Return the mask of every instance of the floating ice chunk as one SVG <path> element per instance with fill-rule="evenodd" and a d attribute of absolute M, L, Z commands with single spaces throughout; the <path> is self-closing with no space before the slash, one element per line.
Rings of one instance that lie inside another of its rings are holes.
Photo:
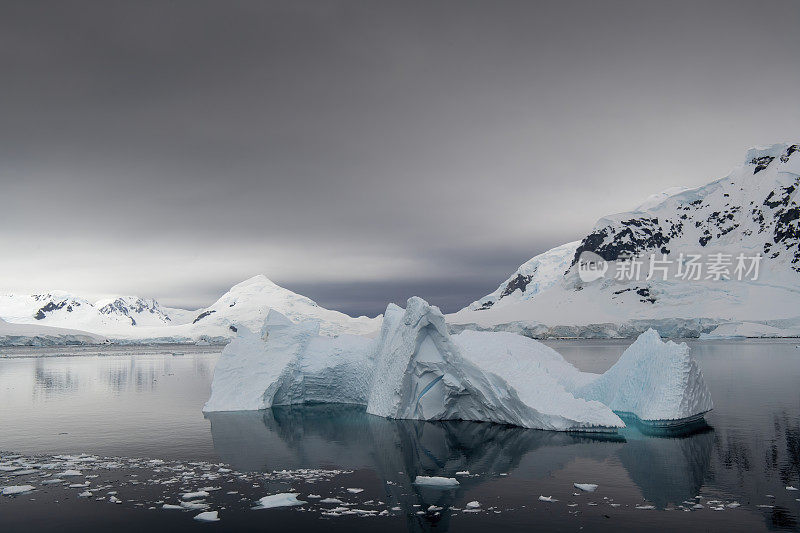
<path fill-rule="evenodd" d="M 655 330 L 650 329 L 640 335 L 611 368 L 588 385 L 578 388 L 575 392 L 576 396 L 601 402 L 616 412 L 632 414 L 644 421 L 667 424 L 684 422 L 697 419 L 714 407 L 701 370 L 692 356 L 686 343 L 663 342 Z"/>
<path fill-rule="evenodd" d="M 42 484 L 52 484 L 63 483 L 64 481 L 63 479 L 57 478 L 52 478 L 41 481 Z"/>
<path fill-rule="evenodd" d="M 786 490 L 789 491 L 798 491 L 798 488 L 797 488 L 793 486 L 786 486 Z"/>
<path fill-rule="evenodd" d="M 55 475 L 55 476 L 62 477 L 74 477 L 83 476 L 82 472 L 77 470 L 72 469 L 56 474 Z"/>
<path fill-rule="evenodd" d="M 253 509 L 265 509 L 281 507 L 302 505 L 308 502 L 299 500 L 296 498 L 300 493 L 278 493 L 280 494 L 269 495 L 259 499 Z"/>
<path fill-rule="evenodd" d="M 185 493 L 181 496 L 183 500 L 189 500 L 208 497 L 209 493 L 203 490 L 193 492 L 189 492 Z"/>
<path fill-rule="evenodd" d="M 85 491 L 78 494 L 78 497 L 83 497 L 81 498 L 89 497 L 93 496 L 93 493 L 89 491 Z"/>
<path fill-rule="evenodd" d="M 438 512 L 444 509 L 443 508 L 443 507 L 432 505 L 430 505 L 427 510 L 430 513 Z"/>
<path fill-rule="evenodd" d="M 163 504 L 161 509 L 170 510 L 185 510 L 185 507 L 184 507 L 180 505 L 168 504 Z"/>
<path fill-rule="evenodd" d="M 356 494 L 361 492 L 365 489 L 361 488 L 347 488 L 346 491 L 352 494 Z"/>
<path fill-rule="evenodd" d="M 459 471 L 454 474 L 457 476 L 469 476 L 471 472 L 467 471 Z"/>
<path fill-rule="evenodd" d="M 470 501 L 472 502 L 468 502 L 465 507 L 468 509 L 477 509 L 481 507 L 481 504 L 477 501 Z"/>
<path fill-rule="evenodd" d="M 34 490 L 36 486 L 30 485 L 18 485 L 14 486 L 7 486 L 2 488 L 2 491 L 0 491 L 0 494 L 5 495 L 13 495 L 26 493 Z"/>
<path fill-rule="evenodd" d="M 655 506 L 651 505 L 636 505 L 635 508 L 639 510 L 651 510 L 655 509 Z"/>
<path fill-rule="evenodd" d="M 539 501 L 546 502 L 555 502 L 560 501 L 550 496 L 546 496 L 540 495 L 538 499 Z"/>
<path fill-rule="evenodd" d="M 415 479 L 414 484 L 441 488 L 453 488 L 461 484 L 454 478 L 450 478 L 435 476 L 417 476 Z"/>
<path fill-rule="evenodd" d="M 320 500 L 320 503 L 331 504 L 342 504 L 343 502 L 342 500 L 335 498 L 325 498 Z"/>
<path fill-rule="evenodd" d="M 186 509 L 206 509 L 210 506 L 201 500 L 195 500 L 193 501 L 184 501 L 180 503 L 180 506 Z"/>
<path fill-rule="evenodd" d="M 204 511 L 194 516 L 194 520 L 197 520 L 203 522 L 215 522 L 220 520 L 218 516 L 218 511 Z"/>
<path fill-rule="evenodd" d="M 312 499 L 320 499 L 321 497 L 321 495 L 314 494 L 311 494 L 307 495 L 307 498 Z"/>
<path fill-rule="evenodd" d="M 17 470 L 9 473 L 8 475 L 11 476 L 19 476 L 33 474 L 37 473 L 37 469 L 25 469 L 23 470 Z"/>
<path fill-rule="evenodd" d="M 598 488 L 598 484 L 582 483 L 573 483 L 573 486 L 583 491 L 589 492 L 593 492 Z"/>

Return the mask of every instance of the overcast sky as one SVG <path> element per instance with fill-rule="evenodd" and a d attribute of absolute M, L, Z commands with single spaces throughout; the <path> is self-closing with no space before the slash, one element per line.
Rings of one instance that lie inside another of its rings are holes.
<path fill-rule="evenodd" d="M 381 312 L 387 302 L 421 294 L 450 312 L 490 292 L 529 257 L 586 234 L 601 215 L 631 209 L 649 195 L 675 185 L 697 186 L 728 173 L 750 146 L 799 139 L 800 124 L 800 3 L 793 1 L 714 2 L 354 1 L 41 1 L 0 2 L 0 292 L 66 289 L 91 298 L 116 292 L 157 297 L 164 305 L 206 306 L 234 283 L 259 273 L 326 306 L 357 314 Z"/>

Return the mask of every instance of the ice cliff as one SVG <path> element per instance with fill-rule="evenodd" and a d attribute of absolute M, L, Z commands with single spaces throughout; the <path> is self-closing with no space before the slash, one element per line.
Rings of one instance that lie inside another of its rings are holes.
<path fill-rule="evenodd" d="M 511 333 L 466 331 L 451 337 L 441 311 L 419 298 L 410 298 L 405 310 L 391 303 L 387 309 L 379 336 L 373 339 L 356 335 L 320 336 L 318 321 L 293 322 L 272 309 L 259 333 L 244 329 L 224 350 L 216 368 L 206 412 L 264 409 L 280 405 L 327 403 L 363 404 L 369 414 L 399 419 L 486 421 L 531 428 L 567 431 L 604 431 L 625 426 L 615 412 L 637 415 L 642 421 L 687 420 L 697 418 L 712 407 L 702 374 L 684 344 L 663 343 L 654 330 L 643 334 L 604 375 L 582 373 L 556 352 L 535 340 Z"/>

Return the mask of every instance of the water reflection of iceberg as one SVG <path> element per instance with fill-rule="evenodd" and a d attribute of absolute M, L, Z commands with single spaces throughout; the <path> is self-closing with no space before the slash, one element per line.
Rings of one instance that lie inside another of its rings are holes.
<path fill-rule="evenodd" d="M 622 433 L 627 442 L 617 453 L 623 466 L 631 478 L 640 488 L 645 499 L 660 507 L 677 504 L 694 497 L 699 493 L 709 469 L 714 441 L 714 430 L 705 423 L 700 423 L 679 433 L 667 433 L 655 431 L 651 428 L 637 426 L 626 421 L 628 427 Z"/>
<path fill-rule="evenodd" d="M 592 436 L 534 430 L 488 423 L 452 421 L 438 422 L 387 419 L 366 414 L 361 406 L 327 405 L 277 407 L 266 411 L 220 412 L 208 413 L 215 450 L 223 460 L 239 470 L 256 471 L 302 468 L 370 469 L 384 481 L 388 499 L 402 506 L 410 495 L 415 496 L 413 503 L 446 504 L 462 490 L 482 483 L 502 473 L 514 472 L 516 479 L 539 479 L 551 476 L 576 459 L 591 459 L 599 463 L 615 456 L 646 499 L 660 506 L 680 502 L 697 494 L 708 469 L 714 431 L 707 427 L 688 435 L 666 438 L 647 436 L 634 429 L 625 430 L 624 436 Z M 412 483 L 417 475 L 453 476 L 464 469 L 482 476 L 462 479 L 462 489 L 449 492 L 428 492 Z"/>

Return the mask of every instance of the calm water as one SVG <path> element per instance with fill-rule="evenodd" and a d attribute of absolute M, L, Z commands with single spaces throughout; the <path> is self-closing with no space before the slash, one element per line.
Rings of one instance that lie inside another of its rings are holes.
<path fill-rule="evenodd" d="M 656 527 L 686 530 L 800 529 L 800 491 L 787 491 L 786 486 L 800 487 L 800 352 L 795 341 L 690 342 L 716 402 L 707 425 L 681 435 L 647 435 L 632 427 L 610 439 L 465 422 L 434 423 L 387 420 L 367 415 L 361 409 L 341 406 L 320 406 L 241 413 L 202 414 L 218 354 L 210 347 L 0 349 L 0 464 L 28 463 L 32 467 L 0 474 L 0 486 L 30 484 L 38 490 L 20 496 L 0 496 L 0 522 L 5 530 L 76 530 L 94 527 L 124 530 L 178 530 L 204 528 L 235 530 L 336 530 L 459 531 L 491 528 L 563 530 L 631 530 Z M 605 341 L 555 341 L 547 343 L 583 370 L 601 372 L 614 363 L 629 342 Z M 182 492 L 213 485 L 207 504 L 220 512 L 221 522 L 202 524 L 191 519 L 197 512 L 163 511 L 162 503 L 178 503 Z M 82 469 L 82 477 L 44 485 L 54 474 L 46 465 L 68 466 L 78 459 L 52 458 L 59 453 L 95 455 Z M 258 497 L 291 490 L 310 503 L 298 507 L 256 511 L 250 509 Z M 467 470 L 456 490 L 436 490 L 411 484 L 417 475 L 453 476 Z M 323 513 L 336 506 L 308 498 L 309 494 L 336 498 L 364 512 L 332 517 Z M 600 484 L 595 493 L 582 493 L 572 487 L 573 482 Z M 87 488 L 69 488 L 68 483 L 89 482 L 93 497 L 76 497 Z M 479 512 L 463 513 L 467 501 L 481 501 Z M 109 505 L 112 490 L 122 503 Z M 557 502 L 539 502 L 541 496 L 552 496 Z"/>

